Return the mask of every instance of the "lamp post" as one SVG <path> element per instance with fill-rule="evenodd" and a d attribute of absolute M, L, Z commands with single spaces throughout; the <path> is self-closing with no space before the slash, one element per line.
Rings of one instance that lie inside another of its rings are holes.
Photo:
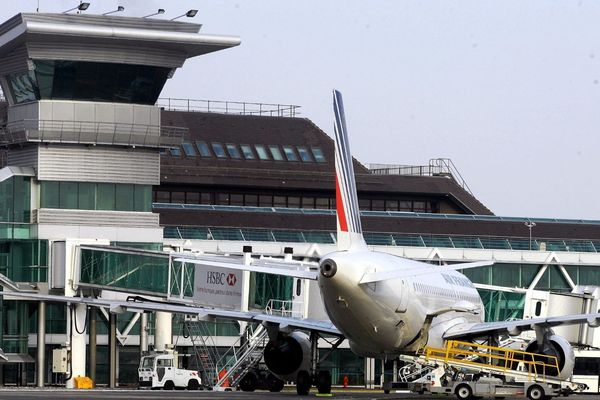
<path fill-rule="evenodd" d="M 171 21 L 173 21 L 180 18 L 185 16 L 186 17 L 191 18 L 195 17 L 198 11 L 199 10 L 193 9 L 190 10 L 183 14 L 171 19 Z"/>
<path fill-rule="evenodd" d="M 529 249 L 531 252 L 532 248 L 532 228 L 536 226 L 536 223 L 531 221 L 527 221 L 529 222 L 525 222 L 525 226 L 529 229 Z"/>

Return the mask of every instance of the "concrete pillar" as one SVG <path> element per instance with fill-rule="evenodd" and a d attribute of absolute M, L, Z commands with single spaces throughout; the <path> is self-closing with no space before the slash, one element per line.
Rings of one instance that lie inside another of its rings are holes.
<path fill-rule="evenodd" d="M 385 360 L 383 359 L 381 359 L 381 368 L 380 381 L 380 385 L 382 389 L 385 379 Z"/>
<path fill-rule="evenodd" d="M 66 385 L 67 388 L 74 388 L 74 377 L 86 376 L 86 342 L 87 336 L 85 331 L 87 312 L 87 306 L 83 304 L 71 305 L 71 321 L 70 325 L 71 333 L 70 337 L 71 375 L 70 379 L 67 380 Z"/>
<path fill-rule="evenodd" d="M 89 364 L 89 377 L 93 382 L 95 386 L 96 383 L 96 375 L 97 353 L 97 322 L 96 324 L 97 308 L 92 306 L 89 311 L 89 327 L 88 331 L 89 339 L 89 355 L 90 359 Z"/>
<path fill-rule="evenodd" d="M 155 317 L 155 328 L 154 343 L 154 347 L 156 351 L 161 351 L 165 350 L 166 346 L 172 344 L 172 314 L 165 312 L 158 312 L 157 310 Z"/>
<path fill-rule="evenodd" d="M 144 312 L 142 312 L 140 318 L 140 354 L 143 352 L 148 351 L 148 314 Z"/>
<path fill-rule="evenodd" d="M 46 303 L 42 301 L 38 303 L 38 314 L 37 349 L 36 372 L 37 387 L 44 387 L 45 381 L 45 361 L 46 363 L 45 357 L 46 345 L 45 347 L 46 317 Z"/>
<path fill-rule="evenodd" d="M 109 388 L 116 388 L 117 382 L 117 349 L 116 342 L 117 318 L 117 314 L 113 313 L 109 313 L 109 320 L 110 324 L 109 329 Z"/>
<path fill-rule="evenodd" d="M 394 383 L 398 382 L 398 359 L 395 359 L 393 362 L 393 373 L 392 382 Z"/>
<path fill-rule="evenodd" d="M 375 361 L 377 361 L 373 358 L 365 358 L 364 361 L 365 362 L 364 375 L 365 388 L 370 389 L 374 389 L 375 387 Z"/>

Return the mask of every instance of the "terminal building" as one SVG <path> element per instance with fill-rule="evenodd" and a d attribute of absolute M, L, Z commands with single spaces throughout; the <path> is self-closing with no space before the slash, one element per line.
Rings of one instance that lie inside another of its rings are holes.
<path fill-rule="evenodd" d="M 1 231 L 0 272 L 5 290 L 97 297 L 145 296 L 163 300 L 184 292 L 201 305 L 274 311 L 312 318 L 323 317 L 317 288 L 270 274 L 246 273 L 239 276 L 240 295 L 232 301 L 209 295 L 209 289 L 197 294 L 192 271 L 174 270 L 167 253 L 171 251 L 197 251 L 236 254 L 251 251 L 253 256 L 292 257 L 315 261 L 336 247 L 333 141 L 324 130 L 299 114 L 299 106 L 158 98 L 167 79 L 175 79 L 185 59 L 239 46 L 238 37 L 201 34 L 199 25 L 174 21 L 94 15 L 20 14 L 0 25 L 0 83 L 6 99 L 0 109 L 2 158 L 0 174 Z M 477 285 L 486 306 L 486 320 L 528 317 L 566 311 L 556 306 L 568 295 L 570 313 L 598 307 L 594 289 L 585 288 L 600 281 L 600 221 L 497 216 L 476 198 L 450 159 L 432 159 L 424 166 L 354 164 L 366 242 L 376 250 L 440 264 L 485 260 L 496 261 L 493 266 L 464 271 Z M 123 313 L 7 298 L 1 300 L 1 384 L 10 385 L 72 384 L 72 377 L 52 373 L 52 350 L 69 345 L 73 370 L 108 386 L 136 384 L 140 349 L 151 345 L 160 350 L 171 343 L 185 352 L 192 346 L 179 317 L 163 313 L 155 315 Z M 353 385 L 370 384 L 380 364 L 358 358 L 344 345 L 327 361 L 336 385 L 347 375 Z M 210 324 L 215 346 L 222 350 L 231 346 L 244 328 L 238 322 L 217 320 Z M 600 347 L 600 336 L 577 328 L 568 334 L 571 342 Z"/>

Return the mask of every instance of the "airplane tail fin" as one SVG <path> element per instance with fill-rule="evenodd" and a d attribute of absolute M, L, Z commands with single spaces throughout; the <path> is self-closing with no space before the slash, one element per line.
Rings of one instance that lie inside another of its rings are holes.
<path fill-rule="evenodd" d="M 363 237 L 360 216 L 354 171 L 352 158 L 349 146 L 342 96 L 339 91 L 333 90 L 333 103 L 335 119 L 335 158 L 336 180 L 336 203 L 337 225 L 337 235 L 338 249 L 342 250 L 367 248 Z"/>

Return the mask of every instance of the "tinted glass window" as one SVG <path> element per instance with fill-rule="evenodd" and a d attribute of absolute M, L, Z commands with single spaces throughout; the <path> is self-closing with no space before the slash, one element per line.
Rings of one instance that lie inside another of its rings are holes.
<path fill-rule="evenodd" d="M 134 185 L 124 184 L 116 184 L 115 199 L 115 206 L 117 210 L 126 211 L 134 211 Z"/>
<path fill-rule="evenodd" d="M 209 148 L 206 142 L 202 141 L 197 141 L 196 144 L 196 146 L 199 152 L 202 157 L 210 157 L 212 156 Z"/>
<path fill-rule="evenodd" d="M 274 145 L 272 145 L 268 147 L 274 160 L 279 161 L 283 161 L 283 156 L 278 146 Z"/>
<path fill-rule="evenodd" d="M 283 149 L 286 157 L 288 161 L 298 161 L 298 158 L 292 146 L 283 146 Z"/>
<path fill-rule="evenodd" d="M 226 144 L 226 147 L 230 157 L 234 159 L 240 159 L 241 157 L 241 155 L 236 145 L 234 144 Z"/>
<path fill-rule="evenodd" d="M 252 160 L 250 159 L 255 159 L 254 153 L 253 152 L 251 146 L 247 145 L 242 145 L 240 146 L 245 159 Z"/>
<path fill-rule="evenodd" d="M 55 60 L 35 60 L 35 76 L 39 85 L 39 98 L 44 99 L 97 101 L 132 103 L 154 105 L 169 75 L 170 68 L 141 65 Z"/>
<path fill-rule="evenodd" d="M 23 103 L 38 100 L 40 96 L 39 91 L 33 70 L 26 73 L 8 76 L 8 80 L 11 93 L 15 103 Z"/>
<path fill-rule="evenodd" d="M 318 162 L 325 162 L 326 160 L 322 151 L 319 147 L 312 147 L 311 149 L 315 159 Z"/>
<path fill-rule="evenodd" d="M 303 162 L 311 162 L 313 161 L 312 157 L 309 152 L 307 148 L 303 146 L 297 146 L 298 151 Z"/>
<path fill-rule="evenodd" d="M 184 152 L 186 156 L 192 157 L 196 156 L 196 153 L 192 144 L 190 143 L 183 143 L 182 145 Z"/>
<path fill-rule="evenodd" d="M 169 150 L 172 156 L 179 157 L 181 156 L 181 152 L 179 148 L 170 148 Z"/>
<path fill-rule="evenodd" d="M 217 158 L 225 158 L 227 157 L 224 149 L 222 144 L 220 143 L 212 143 L 212 147 L 215 154 Z"/>
<path fill-rule="evenodd" d="M 255 145 L 255 148 L 259 158 L 262 160 L 268 160 L 270 159 L 265 147 L 266 146 L 260 145 Z"/>

